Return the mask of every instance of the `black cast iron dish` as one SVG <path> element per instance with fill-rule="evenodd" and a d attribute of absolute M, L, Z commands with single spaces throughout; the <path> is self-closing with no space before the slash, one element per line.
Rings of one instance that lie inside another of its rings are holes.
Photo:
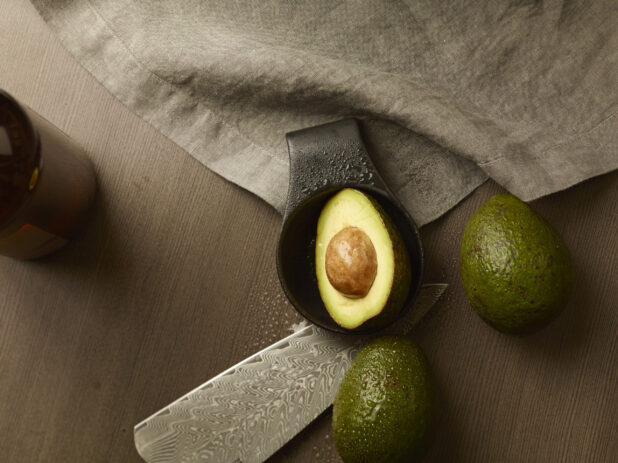
<path fill-rule="evenodd" d="M 331 319 L 320 297 L 315 274 L 315 240 L 319 215 L 325 202 L 335 193 L 343 188 L 349 187 L 370 193 L 383 207 L 398 228 L 407 248 L 411 261 L 412 279 L 408 296 L 400 317 L 408 311 L 419 293 L 424 265 L 421 241 L 416 225 L 397 199 L 391 193 L 374 166 L 362 140 L 357 119 L 346 119 L 339 121 L 297 131 L 286 134 L 290 160 L 290 177 L 287 203 L 277 248 L 277 266 L 279 278 L 285 293 L 298 312 L 314 324 L 332 331 L 344 333 L 366 333 L 378 331 L 381 327 L 369 329 L 361 327 L 351 330 L 343 329 Z"/>

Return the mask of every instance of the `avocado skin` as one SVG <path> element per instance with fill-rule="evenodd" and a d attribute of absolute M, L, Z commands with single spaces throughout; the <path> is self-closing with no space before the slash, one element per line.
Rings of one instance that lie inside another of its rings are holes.
<path fill-rule="evenodd" d="M 368 342 L 359 353 L 343 379 L 334 403 L 333 412 L 333 437 L 338 452 L 345 463 L 390 463 L 419 461 L 427 450 L 433 425 L 435 401 L 432 382 L 427 362 L 420 348 L 410 339 L 400 336 L 384 336 Z"/>
<path fill-rule="evenodd" d="M 360 325 L 359 329 L 383 328 L 397 319 L 403 308 L 406 300 L 409 293 L 412 275 L 410 259 L 406 246 L 396 226 L 392 221 L 390 217 L 376 199 L 366 194 L 366 196 L 380 215 L 387 230 L 392 243 L 394 256 L 395 266 L 394 276 L 390 295 L 387 302 L 382 310 L 379 314 Z"/>
<path fill-rule="evenodd" d="M 461 277 L 466 295 L 473 308 L 482 319 L 496 329 L 506 333 L 526 333 L 535 331 L 545 326 L 560 313 L 568 301 L 573 283 L 573 267 L 569 252 L 560 235 L 547 221 L 526 204 L 514 196 L 501 194 L 494 196 L 473 214 L 466 226 L 463 235 L 460 256 Z"/>

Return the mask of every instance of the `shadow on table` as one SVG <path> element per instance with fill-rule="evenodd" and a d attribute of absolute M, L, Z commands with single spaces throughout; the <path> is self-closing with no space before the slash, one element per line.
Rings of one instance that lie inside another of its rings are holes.
<path fill-rule="evenodd" d="M 530 350 L 542 350 L 545 354 L 553 357 L 568 358 L 570 353 L 579 349 L 594 335 L 594 330 L 601 320 L 594 320 L 594 316 L 609 317 L 609 310 L 603 310 L 600 305 L 609 303 L 611 298 L 602 296 L 615 276 L 615 261 L 612 257 L 612 249 L 615 245 L 618 226 L 618 209 L 614 202 L 601 200 L 618 186 L 618 171 L 582 183 L 562 192 L 534 201 L 531 205 L 548 220 L 562 235 L 571 253 L 575 270 L 574 286 L 570 301 L 564 311 L 545 328 L 534 334 L 522 337 L 522 341 Z"/>
<path fill-rule="evenodd" d="M 133 264 L 130 252 L 127 248 L 126 232 L 114 218 L 111 213 L 112 208 L 102 191 L 98 191 L 94 204 L 87 219 L 76 237 L 64 247 L 52 254 L 37 260 L 19 263 L 29 267 L 28 271 L 40 279 L 51 278 L 55 286 L 62 287 L 68 293 L 84 293 L 88 286 L 103 290 L 107 289 L 119 295 L 129 290 L 131 285 Z"/>
<path fill-rule="evenodd" d="M 456 408 L 450 401 L 450 396 L 446 392 L 450 386 L 444 383 L 440 378 L 436 376 L 434 370 L 434 380 L 437 408 L 437 416 L 431 444 L 423 461 L 427 463 L 450 462 L 456 462 L 461 461 L 461 453 L 459 449 L 460 436 L 465 436 L 465 430 L 463 421 L 458 418 Z"/>

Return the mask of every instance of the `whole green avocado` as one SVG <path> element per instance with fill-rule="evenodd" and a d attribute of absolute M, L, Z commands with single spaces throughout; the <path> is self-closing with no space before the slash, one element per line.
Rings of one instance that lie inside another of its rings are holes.
<path fill-rule="evenodd" d="M 526 204 L 514 196 L 501 194 L 494 196 L 473 214 L 466 225 L 462 241 L 460 256 L 461 275 L 465 293 L 473 308 L 483 320 L 498 330 L 508 333 L 524 333 L 534 331 L 544 326 L 562 311 L 569 298 L 573 282 L 573 265 L 567 248 L 557 231 L 542 217 Z"/>
<path fill-rule="evenodd" d="M 338 452 L 345 463 L 391 463 L 420 461 L 426 450 L 434 414 L 434 401 L 433 388 L 426 360 L 420 348 L 411 340 L 402 336 L 384 336 L 368 342 L 359 353 L 344 377 L 334 403 L 333 414 L 333 437 Z"/>

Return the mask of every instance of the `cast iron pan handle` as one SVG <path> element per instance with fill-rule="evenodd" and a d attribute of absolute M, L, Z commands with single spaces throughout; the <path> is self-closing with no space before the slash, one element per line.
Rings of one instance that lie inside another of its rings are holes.
<path fill-rule="evenodd" d="M 384 327 L 362 326 L 354 330 L 343 329 L 334 322 L 325 308 L 318 291 L 315 273 L 315 240 L 319 215 L 326 201 L 335 193 L 345 187 L 359 189 L 371 194 L 387 212 L 401 233 L 413 266 L 412 279 L 406 303 L 401 312 L 402 317 L 415 299 L 420 288 L 423 269 L 423 252 L 417 228 L 412 219 L 387 187 L 375 167 L 363 142 L 358 122 L 354 119 L 347 119 L 289 133 L 287 137 L 290 160 L 290 181 L 287 202 L 277 248 L 277 270 L 284 292 L 298 312 L 310 321 L 328 330 L 346 333 L 363 333 L 374 332 Z"/>
<path fill-rule="evenodd" d="M 306 199 L 323 190 L 351 186 L 360 187 L 364 186 L 390 193 L 385 183 L 380 176 L 371 159 L 363 142 L 358 121 L 351 118 L 301 130 L 286 134 L 290 161 L 290 181 L 284 219 Z"/>

